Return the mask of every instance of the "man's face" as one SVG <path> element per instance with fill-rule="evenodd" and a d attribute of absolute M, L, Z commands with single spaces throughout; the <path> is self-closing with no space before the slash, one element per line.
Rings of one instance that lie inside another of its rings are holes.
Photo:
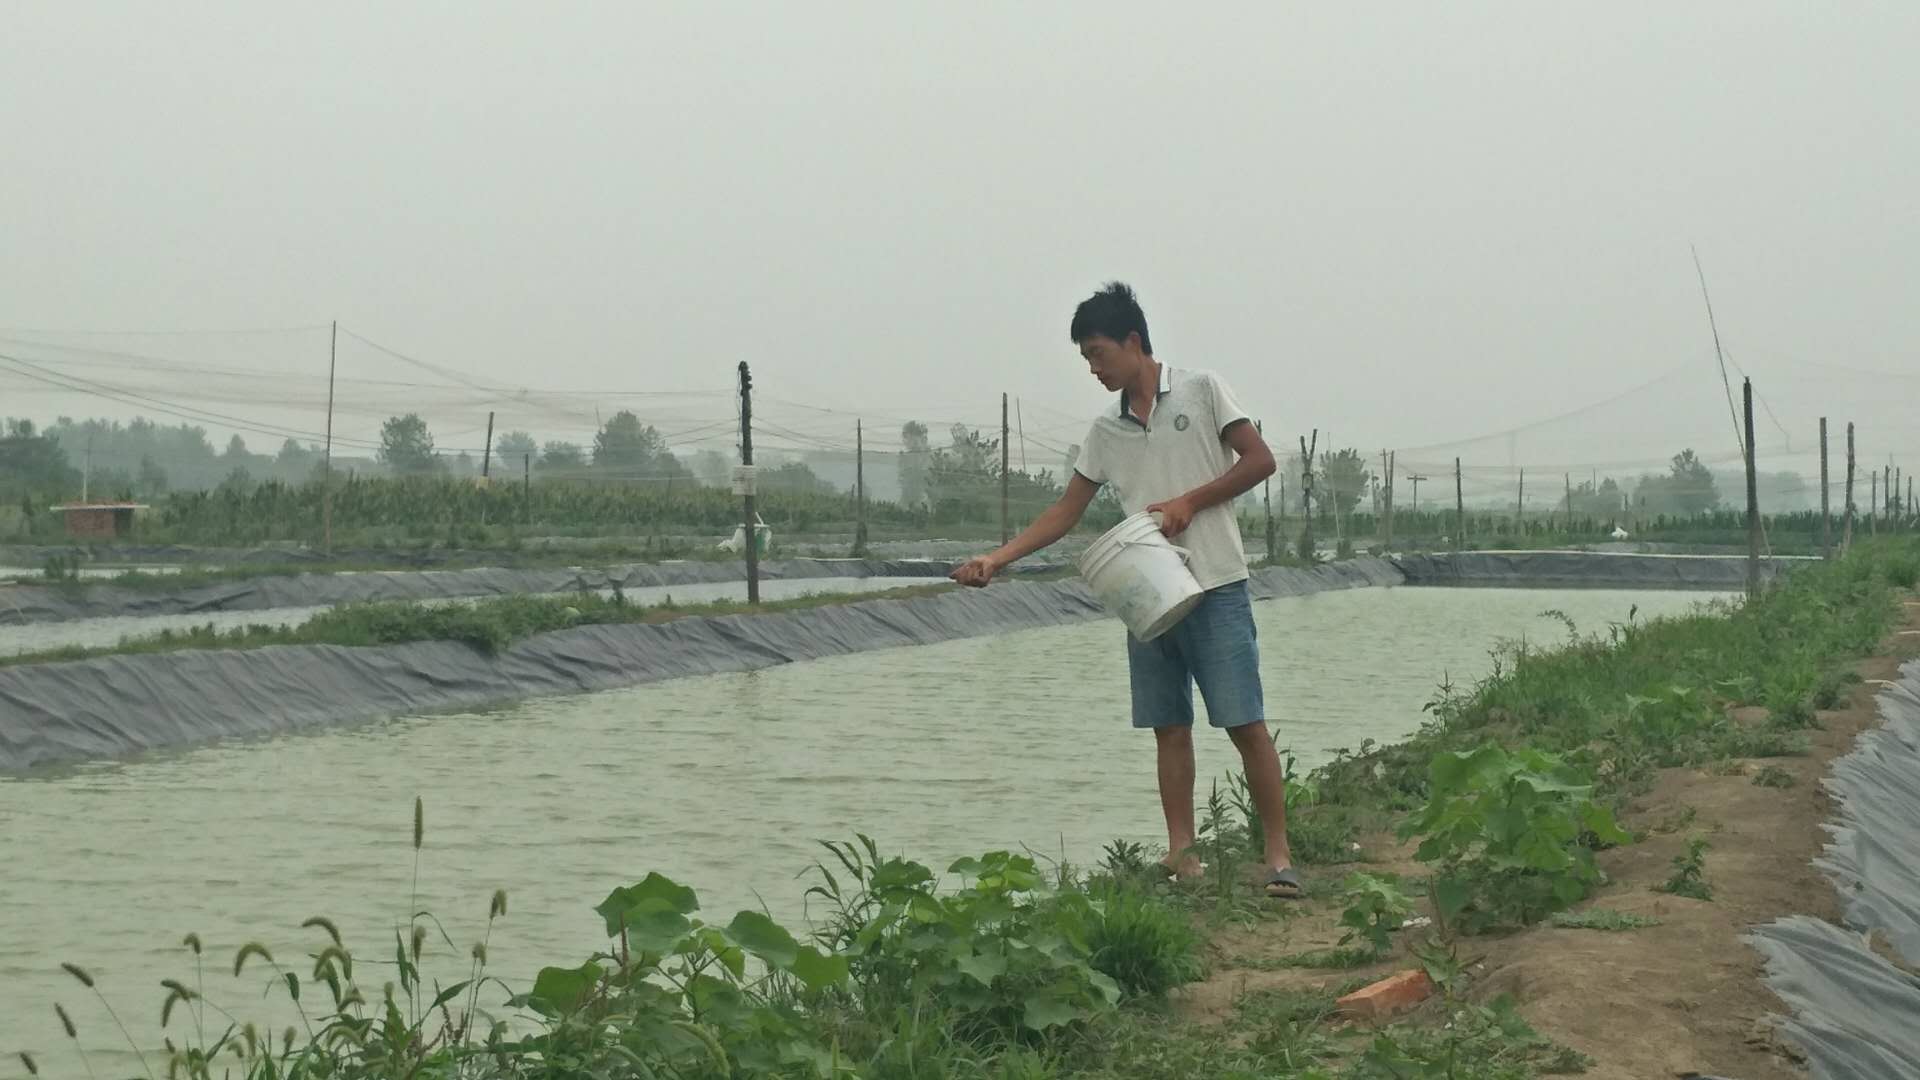
<path fill-rule="evenodd" d="M 1088 364 L 1090 372 L 1109 392 L 1118 391 L 1137 375 L 1144 355 L 1140 352 L 1138 335 L 1129 333 L 1125 342 L 1118 342 L 1104 335 L 1093 335 L 1080 342 L 1080 352 Z"/>

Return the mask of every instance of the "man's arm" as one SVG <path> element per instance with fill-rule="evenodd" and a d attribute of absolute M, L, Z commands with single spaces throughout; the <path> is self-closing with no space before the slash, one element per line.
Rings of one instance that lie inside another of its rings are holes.
<path fill-rule="evenodd" d="M 999 571 L 1018 560 L 1058 542 L 1078 524 L 1100 487 L 1077 471 L 1071 474 L 1066 490 L 1061 497 L 1007 544 L 990 554 L 979 556 L 961 565 L 950 576 L 960 584 L 978 587 L 987 585 Z"/>
<path fill-rule="evenodd" d="M 1276 469 L 1274 456 L 1254 424 L 1244 419 L 1231 425 L 1222 435 L 1222 441 L 1239 456 L 1232 467 L 1219 477 L 1176 498 L 1146 507 L 1147 511 L 1162 514 L 1162 532 L 1169 537 L 1175 537 L 1186 530 L 1195 515 L 1210 507 L 1228 502 L 1249 491 L 1272 475 Z"/>

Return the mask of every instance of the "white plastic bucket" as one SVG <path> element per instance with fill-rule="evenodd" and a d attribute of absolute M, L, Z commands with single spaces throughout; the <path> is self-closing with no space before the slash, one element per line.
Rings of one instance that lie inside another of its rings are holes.
<path fill-rule="evenodd" d="M 1201 602 L 1204 592 L 1187 567 L 1189 553 L 1166 540 L 1154 516 L 1144 512 L 1130 516 L 1091 545 L 1077 561 L 1082 577 L 1105 606 L 1121 618 L 1136 639 L 1148 642 L 1167 632 Z"/>

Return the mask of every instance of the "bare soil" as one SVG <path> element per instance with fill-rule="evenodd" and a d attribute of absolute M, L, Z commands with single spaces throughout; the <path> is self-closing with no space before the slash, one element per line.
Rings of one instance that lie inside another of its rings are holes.
<path fill-rule="evenodd" d="M 1839 709 L 1821 712 L 1807 756 L 1733 762 L 1731 768 L 1663 770 L 1650 791 L 1630 805 L 1622 822 L 1645 839 L 1598 855 L 1610 883 L 1577 909 L 1602 908 L 1659 919 L 1657 926 L 1625 931 L 1562 929 L 1542 925 L 1509 935 L 1463 939 L 1459 954 L 1470 962 L 1468 996 L 1482 1000 L 1509 993 L 1539 1033 L 1591 1056 L 1594 1080 L 1627 1080 L 1714 1075 L 1750 1080 L 1798 1080 L 1807 1076 L 1794 1048 L 1776 1036 L 1772 1019 L 1786 1008 L 1764 985 L 1762 959 L 1744 940 L 1754 927 L 1793 913 L 1837 921 L 1840 912 L 1833 888 L 1811 864 L 1827 839 L 1822 827 L 1834 810 L 1821 782 L 1831 761 L 1848 750 L 1859 733 L 1878 723 L 1873 697 L 1904 661 L 1920 656 L 1920 604 L 1908 603 L 1902 627 L 1856 668 L 1862 679 Z M 1327 970 L 1280 967 L 1281 958 L 1335 945 L 1340 939 L 1338 885 L 1350 870 L 1400 873 L 1416 884 L 1427 871 L 1389 837 L 1366 844 L 1381 860 L 1354 867 L 1320 868 L 1309 884 L 1313 895 L 1271 919 L 1215 933 L 1213 975 L 1177 995 L 1178 1009 L 1197 1023 L 1224 1019 L 1240 994 L 1263 989 L 1326 989 L 1413 966 L 1406 947 L 1422 933 L 1408 930 L 1390 958 L 1365 968 Z M 1657 892 L 1694 835 L 1708 840 L 1704 872 L 1714 899 L 1693 900 Z M 1754 776 L 1770 766 L 1793 778 L 1791 787 L 1757 786 Z M 1423 1011 L 1438 1019 L 1438 1002 Z"/>

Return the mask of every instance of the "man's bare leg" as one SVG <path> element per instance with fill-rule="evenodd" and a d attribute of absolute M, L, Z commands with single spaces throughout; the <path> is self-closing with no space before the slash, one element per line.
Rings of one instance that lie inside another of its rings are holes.
<path fill-rule="evenodd" d="M 1248 723 L 1229 729 L 1229 735 L 1241 755 L 1245 777 L 1259 815 L 1265 837 L 1265 859 L 1270 870 L 1290 869 L 1292 862 L 1287 835 L 1284 780 L 1277 752 L 1266 723 Z"/>
<path fill-rule="evenodd" d="M 1167 866 L 1181 878 L 1201 873 L 1201 864 L 1193 849 L 1196 840 L 1194 803 L 1195 763 L 1191 727 L 1164 727 L 1154 729 L 1156 741 L 1158 786 L 1167 827 L 1169 844 Z"/>

